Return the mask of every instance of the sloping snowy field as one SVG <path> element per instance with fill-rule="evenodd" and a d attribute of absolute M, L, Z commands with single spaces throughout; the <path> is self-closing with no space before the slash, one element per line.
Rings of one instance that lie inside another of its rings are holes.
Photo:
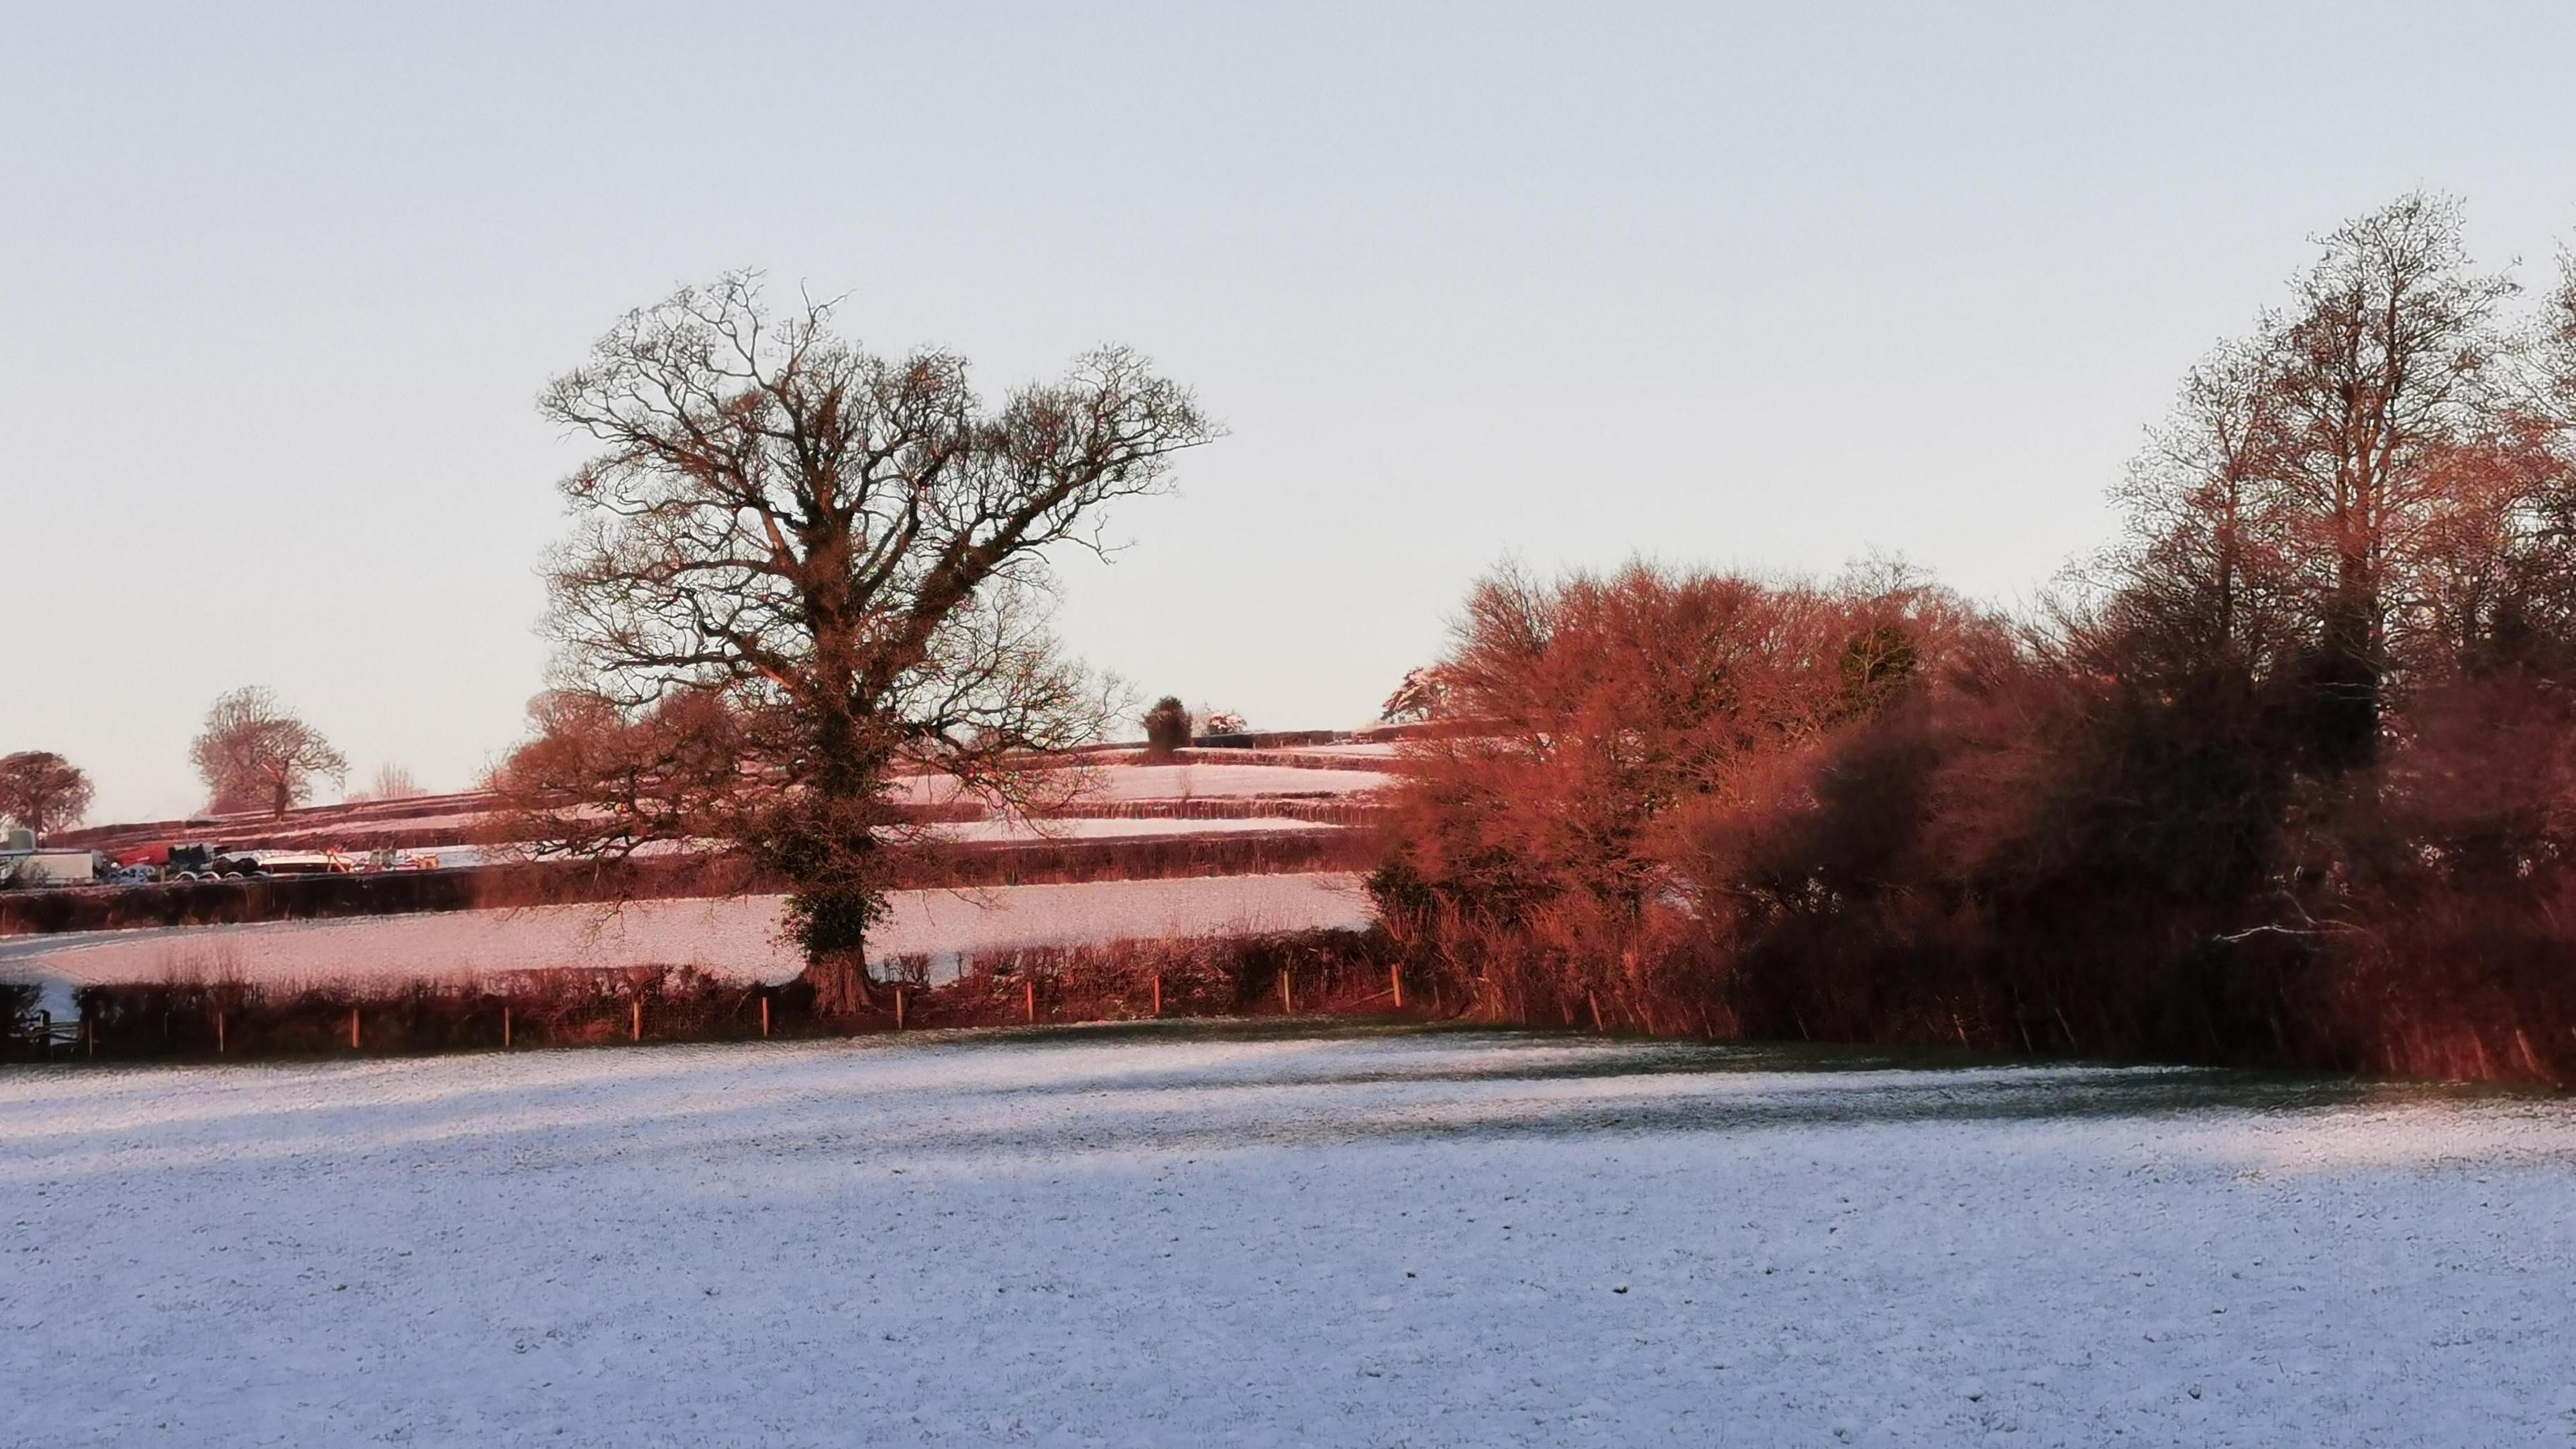
<path fill-rule="evenodd" d="M 1225 797 L 1353 795 L 1390 788 L 1398 779 L 1385 771 L 1267 765 L 1125 765 L 1084 771 L 1076 792 L 1080 798 L 1098 801 L 1122 801 Z M 896 798 L 915 804 L 947 803 L 959 798 L 959 788 L 953 776 L 905 776 L 895 781 Z"/>
<path fill-rule="evenodd" d="M 463 979 L 496 972 L 576 966 L 690 965 L 737 979 L 788 980 L 801 969 L 801 957 L 780 942 L 782 897 L 650 899 L 617 906 L 575 905 L 43 935 L 0 938 L 0 979 L 36 979 L 74 984 L 159 979 L 239 979 L 281 984 L 367 979 Z M 870 934 L 871 954 L 953 954 L 1124 938 L 1365 927 L 1371 915 L 1360 877 L 1349 873 L 1302 873 L 1002 887 L 975 891 L 893 892 L 889 919 Z"/>
<path fill-rule="evenodd" d="M 1327 832 L 1343 828 L 1329 823 L 1273 816 L 1248 818 L 1204 819 L 1074 817 L 937 822 L 922 828 L 925 834 L 940 840 L 960 843 L 1119 840 L 1264 834 Z M 517 857 L 508 847 L 457 846 L 398 848 L 394 853 L 398 861 L 436 866 L 460 866 L 507 862 Z M 696 842 L 651 842 L 636 853 L 647 856 L 684 854 L 704 847 Z"/>
<path fill-rule="evenodd" d="M 0 1072 L 1 1441 L 37 1444 L 1532 1444 L 2504 1445 L 2567 1442 L 2576 1367 L 2576 1113 L 2569 1102 L 2358 1093 L 2177 1071 L 1851 1069 L 1719 1049 L 1486 1036 L 1099 1031 L 771 1046 L 602 1050 L 314 1067 Z"/>

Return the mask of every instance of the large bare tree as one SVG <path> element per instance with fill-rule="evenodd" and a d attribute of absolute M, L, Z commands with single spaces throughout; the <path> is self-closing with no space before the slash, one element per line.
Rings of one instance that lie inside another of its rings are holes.
<path fill-rule="evenodd" d="M 1109 715 L 1105 693 L 1061 652 L 1047 625 L 1052 549 L 1098 548 L 1104 506 L 1164 487 L 1173 455 L 1217 435 L 1189 392 L 1119 347 L 1087 354 L 1059 381 L 1022 387 L 990 406 L 971 387 L 965 360 L 941 351 L 881 357 L 837 335 L 829 302 L 768 308 L 756 273 L 735 273 L 627 315 L 542 396 L 543 415 L 603 447 L 561 485 L 577 529 L 552 557 L 550 623 L 570 685 L 594 702 L 547 701 L 554 724 L 530 781 L 595 821 L 586 845 L 613 850 L 676 835 L 730 837 L 790 882 L 790 920 L 825 1012 L 848 1011 L 866 1000 L 865 939 L 883 908 L 884 847 L 899 818 L 892 795 L 898 772 L 935 771 L 1007 795 L 1014 761 L 1096 737 Z"/>
<path fill-rule="evenodd" d="M 2499 405 L 2500 304 L 2515 291 L 2510 279 L 2471 269 L 2455 200 L 2412 194 L 2344 225 L 2326 238 L 2323 256 L 2298 288 L 2295 309 L 2272 339 L 2288 436 L 2272 480 L 2305 530 L 2306 591 L 2315 602 L 2320 631 L 2313 683 L 2318 705 L 2316 736 L 2329 763 L 2363 763 L 2375 753 L 2393 644 L 2391 631 L 2412 622 L 2429 592 L 2419 570 L 2452 498 L 2445 464 L 2489 433 Z"/>
<path fill-rule="evenodd" d="M 345 778 L 348 761 L 320 732 L 287 710 L 267 687 L 247 686 L 220 696 L 210 708 L 206 722 L 192 746 L 192 758 L 210 792 L 210 810 L 219 814 L 265 809 L 274 817 L 310 799 L 319 777 Z"/>
<path fill-rule="evenodd" d="M 2185 659 L 2176 668 L 2217 667 L 2294 680 L 2305 718 L 2301 732 L 2321 764 L 2335 771 L 2367 763 L 2375 753 L 2390 684 L 2413 660 L 2446 652 L 2421 638 L 2457 629 L 2454 620 L 2528 508 L 2534 465 L 2518 342 L 2501 308 L 2516 290 L 2510 278 L 2471 267 L 2455 201 L 2411 194 L 2330 232 L 2285 310 L 2264 315 L 2252 337 L 2225 345 L 2189 377 L 2173 421 L 2154 436 L 2124 495 L 2135 536 L 2120 558 L 2123 590 L 2115 608 Z"/>
<path fill-rule="evenodd" d="M 93 797 L 93 787 L 85 773 L 58 754 L 46 751 L 23 751 L 0 757 L 0 819 L 26 827 L 39 837 L 78 822 L 86 812 Z"/>

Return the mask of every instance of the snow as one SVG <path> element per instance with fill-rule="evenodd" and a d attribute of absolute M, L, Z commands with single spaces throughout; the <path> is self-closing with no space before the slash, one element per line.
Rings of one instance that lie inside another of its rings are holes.
<path fill-rule="evenodd" d="M 249 1069 L 14 1069 L 0 1077 L 0 1363 L 7 1367 L 6 1439 L 27 1443 L 1466 1445 L 1804 1444 L 2491 1445 L 2565 1441 L 2576 1333 L 2564 1311 L 2576 1238 L 2576 1109 L 2562 1100 L 2354 1091 L 2174 1071 L 1861 1069 L 1849 1058 L 1471 1034 L 1290 1036 L 1149 1028 L 713 1048 L 642 1048 Z"/>
<path fill-rule="evenodd" d="M 927 836 L 955 842 L 1026 842 L 1067 840 L 1120 839 L 1344 829 L 1332 823 L 1282 817 L 1194 819 L 1103 817 L 1051 818 L 938 822 L 922 828 Z M 520 858 L 511 848 L 457 846 L 397 849 L 397 864 L 417 862 L 447 867 L 513 863 Z M 689 854 L 726 848 L 721 840 L 651 840 L 634 852 L 646 856 Z"/>
<path fill-rule="evenodd" d="M 1400 755 L 1405 747 L 1401 743 L 1393 741 L 1361 741 L 1288 747 L 1286 752 L 1300 755 L 1323 756 L 1338 758 L 1374 758 L 1391 759 Z"/>
<path fill-rule="evenodd" d="M 204 977 L 287 983 L 344 979 L 464 978 L 486 973 L 573 966 L 689 965 L 734 978 L 787 980 L 800 969 L 796 954 L 779 942 L 781 897 L 644 900 L 617 907 L 574 905 L 0 938 L 0 977 L 76 983 Z M 895 892 L 890 917 L 871 939 L 871 955 L 921 953 L 944 957 L 985 950 L 1137 937 L 1364 926 L 1370 917 L 1360 878 L 1348 873 L 1303 873 L 1019 886 L 976 891 Z"/>
<path fill-rule="evenodd" d="M 1398 782 L 1395 776 L 1381 771 L 1270 765 L 1112 765 L 1084 771 L 1078 796 L 1091 801 L 1127 801 L 1278 796 L 1352 795 L 1389 788 Z M 945 803 L 958 797 L 957 781 L 948 775 L 906 776 L 894 781 L 896 799 L 913 804 Z"/>
<path fill-rule="evenodd" d="M 1273 795 L 1355 794 L 1387 788 L 1397 783 L 1395 776 L 1376 771 L 1327 769 L 1272 765 L 1159 765 L 1117 767 L 1093 772 L 1089 798 L 1123 801 Z"/>
<path fill-rule="evenodd" d="M 435 847 L 399 848 L 394 853 L 398 866 L 409 867 L 419 862 L 426 867 L 463 867 L 510 862 L 514 856 L 510 849 L 472 846 Z"/>
<path fill-rule="evenodd" d="M 940 823 L 928 827 L 926 834 L 957 842 L 1135 839 L 1234 834 L 1337 830 L 1345 828 L 1331 823 L 1283 817 L 1208 819 L 1182 819 L 1151 817 L 1070 817 Z"/>

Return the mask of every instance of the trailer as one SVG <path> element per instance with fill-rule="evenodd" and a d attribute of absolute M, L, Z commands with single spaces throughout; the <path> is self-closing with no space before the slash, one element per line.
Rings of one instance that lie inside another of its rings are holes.
<path fill-rule="evenodd" d="M 148 883 L 159 880 L 192 881 L 260 875 L 260 864 L 251 853 L 205 843 L 180 844 L 158 843 L 120 852 L 113 859 L 118 883 Z"/>
<path fill-rule="evenodd" d="M 96 884 L 101 875 L 102 856 L 96 851 L 27 850 L 0 852 L 0 882 L 16 888 L 34 889 Z"/>

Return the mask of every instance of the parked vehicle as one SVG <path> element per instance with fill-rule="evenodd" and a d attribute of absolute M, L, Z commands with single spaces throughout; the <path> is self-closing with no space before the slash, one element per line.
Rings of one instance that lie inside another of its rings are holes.
<path fill-rule="evenodd" d="M 262 857 L 258 864 L 263 872 L 276 875 L 352 874 L 360 869 L 360 862 L 335 849 L 322 852 L 272 854 Z"/>
<path fill-rule="evenodd" d="M 96 851 L 52 851 L 32 850 L 0 852 L 0 883 L 28 889 L 96 884 L 104 858 Z"/>
<path fill-rule="evenodd" d="M 263 874 L 262 862 L 247 852 L 228 852 L 217 846 L 199 843 L 154 847 L 120 858 L 120 864 L 158 867 L 162 879 L 190 881 L 245 877 Z"/>

